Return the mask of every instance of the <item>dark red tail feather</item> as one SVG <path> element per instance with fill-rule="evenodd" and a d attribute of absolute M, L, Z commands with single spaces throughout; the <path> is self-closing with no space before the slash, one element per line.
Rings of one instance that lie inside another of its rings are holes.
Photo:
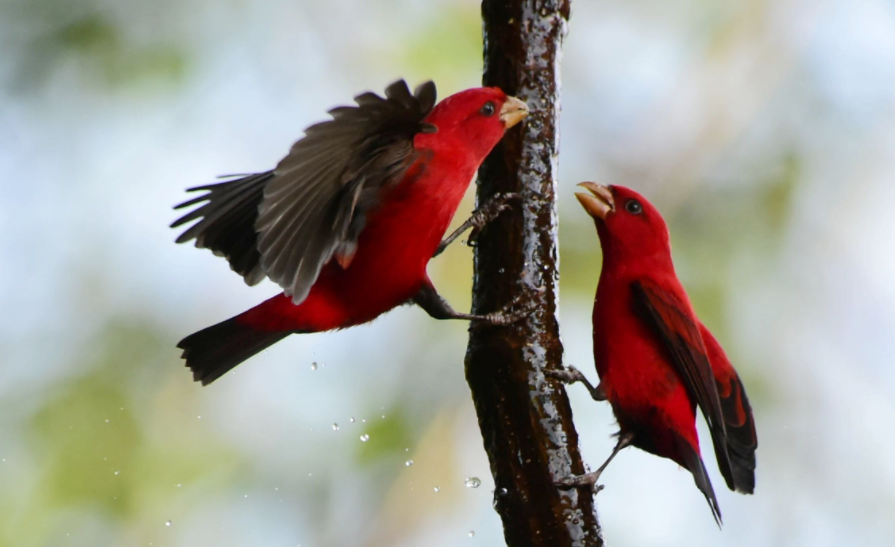
<path fill-rule="evenodd" d="M 686 440 L 681 437 L 677 437 L 677 446 L 681 456 L 687 468 L 693 475 L 695 483 L 698 488 L 704 495 L 719 528 L 721 527 L 722 523 L 721 511 L 710 480 L 700 455 Z"/>
<path fill-rule="evenodd" d="M 239 364 L 289 335 L 291 331 L 263 331 L 238 323 L 234 317 L 190 335 L 179 342 L 178 347 L 184 350 L 182 356 L 186 361 L 186 366 L 192 370 L 194 380 L 207 385 L 225 374 Z"/>

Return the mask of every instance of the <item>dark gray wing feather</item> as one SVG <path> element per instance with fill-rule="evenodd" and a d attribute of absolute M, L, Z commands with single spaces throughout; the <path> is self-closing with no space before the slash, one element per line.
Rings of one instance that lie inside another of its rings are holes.
<path fill-rule="evenodd" d="M 305 298 L 323 266 L 337 253 L 351 255 L 365 223 L 366 213 L 376 204 L 381 188 L 399 179 L 415 157 L 412 141 L 415 134 L 429 130 L 422 121 L 434 105 L 435 87 L 431 82 L 421 85 L 414 96 L 403 80 L 388 86 L 385 99 L 369 92 L 356 97 L 357 107 L 339 107 L 329 111 L 334 119 L 308 127 L 305 137 L 294 144 L 289 154 L 274 170 L 274 177 L 265 188 L 256 225 L 262 267 L 268 277 L 278 283 L 297 304 Z"/>
<path fill-rule="evenodd" d="M 182 243 L 195 239 L 197 248 L 208 248 L 217 255 L 225 257 L 234 271 L 243 276 L 247 284 L 254 285 L 261 281 L 265 276 L 260 264 L 260 256 L 256 244 L 257 238 L 254 227 L 265 186 L 273 177 L 273 172 L 269 171 L 219 183 L 192 188 L 187 191 L 206 191 L 203 195 L 180 204 L 174 209 L 181 209 L 205 202 L 202 206 L 198 207 L 172 223 L 171 227 L 175 228 L 195 220 L 200 219 L 177 238 L 176 243 Z"/>

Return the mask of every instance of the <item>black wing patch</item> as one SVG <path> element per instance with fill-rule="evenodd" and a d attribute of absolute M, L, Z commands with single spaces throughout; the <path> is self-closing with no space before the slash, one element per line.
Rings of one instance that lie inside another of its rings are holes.
<path fill-rule="evenodd" d="M 385 98 L 369 92 L 355 97 L 358 106 L 336 108 L 330 111 L 333 119 L 311 126 L 274 170 L 218 184 L 199 187 L 190 190 L 206 190 L 206 194 L 177 206 L 181 208 L 208 202 L 174 222 L 172 228 L 202 218 L 177 239 L 178 243 L 196 239 L 196 247 L 207 248 L 226 257 L 234 270 L 243 275 L 247 283 L 255 284 L 266 276 L 280 285 L 296 304 L 304 300 L 323 266 L 335 256 L 341 264 L 348 265 L 356 249 L 357 240 L 365 225 L 367 213 L 376 205 L 381 189 L 398 180 L 417 157 L 412 140 L 417 133 L 437 131 L 435 127 L 423 122 L 436 103 L 436 90 L 433 82 L 425 82 L 411 94 L 405 82 L 401 80 L 386 88 Z"/>
<path fill-rule="evenodd" d="M 333 120 L 314 125 L 306 130 L 306 136 L 294 145 L 290 153 L 274 170 L 275 177 L 265 188 L 256 227 L 262 267 L 269 278 L 279 284 L 295 303 L 300 303 L 306 296 L 324 264 L 337 254 L 343 264 L 349 262 L 366 219 L 366 214 L 377 202 L 380 191 L 391 182 L 397 181 L 414 160 L 413 137 L 418 133 L 432 130 L 423 120 L 434 104 L 435 88 L 432 82 L 421 85 L 413 96 L 403 80 L 388 86 L 384 99 L 370 92 L 356 97 L 357 107 L 339 107 L 330 111 Z"/>
<path fill-rule="evenodd" d="M 187 192 L 203 191 L 207 193 L 178 205 L 174 209 L 186 208 L 203 202 L 207 202 L 175 221 L 170 227 L 175 228 L 197 219 L 201 219 L 177 238 L 176 243 L 182 243 L 195 239 L 197 248 L 206 248 L 227 259 L 232 269 L 243 277 L 248 285 L 258 284 L 265 276 L 260 265 L 260 254 L 256 248 L 257 236 L 254 228 L 265 185 L 273 178 L 273 172 L 269 171 L 219 183 L 191 188 Z"/>
<path fill-rule="evenodd" d="M 727 451 L 727 438 L 723 414 L 713 373 L 704 342 L 700 334 L 697 324 L 686 312 L 686 307 L 673 296 L 657 285 L 646 281 L 637 281 L 632 284 L 635 310 L 648 321 L 663 342 L 691 397 L 695 399 L 709 426 L 720 470 L 729 488 L 733 490 L 735 486 L 730 462 Z"/>

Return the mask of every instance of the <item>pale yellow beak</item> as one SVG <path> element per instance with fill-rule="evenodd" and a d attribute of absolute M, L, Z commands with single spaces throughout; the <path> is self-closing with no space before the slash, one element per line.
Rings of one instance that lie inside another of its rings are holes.
<path fill-rule="evenodd" d="M 512 127 L 528 116 L 529 110 L 526 104 L 522 101 L 509 95 L 501 108 L 499 115 L 499 119 L 504 125 L 507 130 Z"/>
<path fill-rule="evenodd" d="M 589 190 L 590 194 L 580 193 L 575 192 L 575 195 L 583 207 L 591 217 L 605 219 L 607 215 L 615 210 L 614 200 L 611 189 L 607 186 L 597 184 L 593 182 L 583 182 L 577 185 Z"/>

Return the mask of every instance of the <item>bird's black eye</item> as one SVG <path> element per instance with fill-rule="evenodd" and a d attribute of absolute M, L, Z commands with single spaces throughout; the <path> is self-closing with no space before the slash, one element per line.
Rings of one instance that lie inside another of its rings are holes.
<path fill-rule="evenodd" d="M 638 215 L 642 213 L 642 206 L 640 202 L 635 199 L 631 199 L 625 204 L 625 208 L 627 212 L 632 213 L 630 214 Z"/>
<path fill-rule="evenodd" d="M 493 102 L 489 101 L 482 106 L 480 110 L 481 114 L 485 116 L 492 116 L 495 112 L 495 106 Z"/>

